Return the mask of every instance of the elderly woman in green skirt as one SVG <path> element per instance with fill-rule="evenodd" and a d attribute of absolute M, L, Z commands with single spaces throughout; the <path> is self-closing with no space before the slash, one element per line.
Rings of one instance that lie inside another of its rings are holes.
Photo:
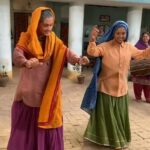
<path fill-rule="evenodd" d="M 98 77 L 98 84 L 97 91 L 98 91 L 96 99 L 96 104 L 94 108 L 91 113 L 90 119 L 86 130 L 84 135 L 85 139 L 90 141 L 104 146 L 108 146 L 113 149 L 127 149 L 128 145 L 131 140 L 131 134 L 129 121 L 128 108 L 128 99 L 129 101 L 128 93 L 128 89 L 127 78 L 130 61 L 132 57 L 136 59 L 143 59 L 150 56 L 150 49 L 143 51 L 139 50 L 131 44 L 127 42 L 128 36 L 128 24 L 123 21 L 116 21 L 108 31 L 102 36 L 101 41 L 97 41 L 98 44 L 96 46 L 96 38 L 98 34 L 98 30 L 95 26 L 91 33 L 90 39 L 87 51 L 88 54 L 95 57 L 102 57 L 102 61 L 101 66 L 102 68 Z"/>

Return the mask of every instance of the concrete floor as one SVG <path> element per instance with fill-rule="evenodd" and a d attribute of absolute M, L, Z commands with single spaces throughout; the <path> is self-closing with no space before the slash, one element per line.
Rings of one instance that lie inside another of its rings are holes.
<path fill-rule="evenodd" d="M 109 148 L 101 147 L 100 146 L 84 140 L 83 137 L 84 132 L 87 125 L 88 120 L 89 116 L 84 112 L 80 109 L 80 104 L 85 90 L 90 80 L 91 76 L 91 75 L 90 71 L 85 70 L 86 78 L 85 83 L 83 84 L 79 84 L 74 80 L 70 80 L 62 76 L 63 100 L 64 122 L 64 134 L 65 146 L 65 150 L 109 150 Z M 132 136 L 132 141 L 129 148 L 131 150 L 150 150 L 150 104 L 145 103 L 144 100 L 142 102 L 138 103 L 133 100 L 133 98 L 132 83 L 130 81 L 129 86 L 129 92 L 131 99 L 129 105 L 130 117 Z M 10 116 L 11 104 L 12 104 L 15 91 L 18 80 L 19 73 L 18 69 L 14 68 L 14 76 L 13 80 L 8 83 L 6 87 L 0 87 L 0 150 L 6 150 L 6 146 L 8 141 L 8 139 L 10 132 Z"/>

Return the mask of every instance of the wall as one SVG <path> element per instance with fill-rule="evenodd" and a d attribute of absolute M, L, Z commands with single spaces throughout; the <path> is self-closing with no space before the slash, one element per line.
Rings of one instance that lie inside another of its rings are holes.
<path fill-rule="evenodd" d="M 145 9 L 143 10 L 142 21 L 142 32 L 146 31 L 150 32 L 150 20 L 149 22 L 150 14 L 150 9 Z"/>
<path fill-rule="evenodd" d="M 50 6 L 51 4 L 51 2 L 45 2 L 34 0 L 23 0 L 25 1 L 21 0 L 13 0 L 12 7 L 14 11 L 20 11 L 18 10 L 25 11 L 31 11 L 35 9 L 36 7 L 43 6 Z"/>
<path fill-rule="evenodd" d="M 109 25 L 113 23 L 113 22 L 117 20 L 121 20 L 121 19 L 126 21 L 127 8 L 125 7 L 121 8 L 123 7 L 112 7 L 96 6 L 88 6 L 88 4 L 85 8 L 85 24 L 90 25 L 99 24 L 103 24 L 103 23 L 99 21 L 99 16 L 102 15 L 109 15 L 110 17 L 110 22 L 108 23 Z"/>

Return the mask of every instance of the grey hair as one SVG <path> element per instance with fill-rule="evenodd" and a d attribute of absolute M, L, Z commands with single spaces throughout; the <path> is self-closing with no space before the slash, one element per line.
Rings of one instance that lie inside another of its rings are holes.
<path fill-rule="evenodd" d="M 54 15 L 50 10 L 46 9 L 47 10 L 43 10 L 41 13 L 40 22 L 44 22 L 45 19 L 50 17 L 54 17 Z"/>

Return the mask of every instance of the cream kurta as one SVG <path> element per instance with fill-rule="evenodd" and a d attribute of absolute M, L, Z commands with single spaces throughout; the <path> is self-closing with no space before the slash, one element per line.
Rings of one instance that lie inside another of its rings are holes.
<path fill-rule="evenodd" d="M 100 74 L 99 85 L 99 91 L 108 94 L 112 96 L 119 97 L 127 94 L 128 88 L 127 81 L 127 77 L 130 64 L 130 61 L 132 57 L 136 59 L 142 59 L 147 57 L 150 56 L 150 49 L 143 51 L 139 50 L 128 42 L 123 43 L 120 45 L 111 40 L 112 41 L 106 42 L 105 42 L 96 46 L 95 42 L 90 42 L 88 46 L 88 50 L 87 51 L 89 55 L 97 57 L 102 56 L 102 70 Z"/>

